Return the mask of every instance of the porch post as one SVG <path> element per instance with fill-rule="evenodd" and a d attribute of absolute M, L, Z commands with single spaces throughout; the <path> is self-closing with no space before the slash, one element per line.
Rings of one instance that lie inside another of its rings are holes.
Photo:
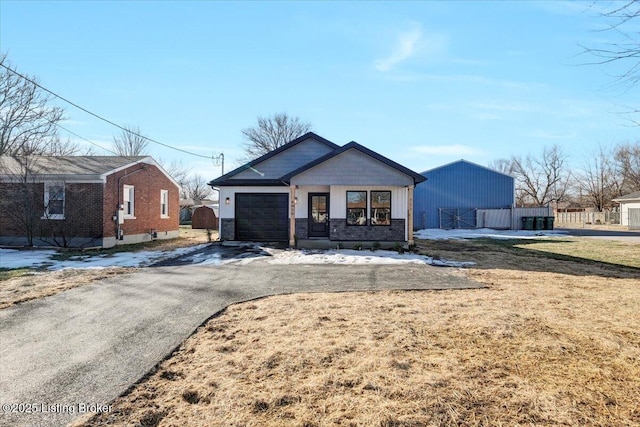
<path fill-rule="evenodd" d="M 296 191 L 295 185 L 290 185 L 290 213 L 289 236 L 289 246 L 294 248 L 295 244 L 295 207 L 296 209 L 295 198 Z"/>
<path fill-rule="evenodd" d="M 407 236 L 409 245 L 414 245 L 413 228 L 413 217 L 414 185 L 410 185 L 408 188 L 408 204 L 407 227 Z"/>

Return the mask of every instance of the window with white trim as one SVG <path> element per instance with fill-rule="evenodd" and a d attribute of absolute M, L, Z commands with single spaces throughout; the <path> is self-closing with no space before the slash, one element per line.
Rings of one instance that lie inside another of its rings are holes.
<path fill-rule="evenodd" d="M 123 198 L 124 218 L 135 218 L 135 190 L 134 186 L 124 185 L 123 188 Z"/>
<path fill-rule="evenodd" d="M 49 219 L 64 219 L 65 195 L 65 187 L 63 183 L 45 183 L 44 202 L 44 208 L 45 206 L 44 218 Z"/>
<path fill-rule="evenodd" d="M 160 210 L 161 218 L 169 218 L 168 204 L 169 200 L 169 194 L 168 190 L 160 190 Z"/>

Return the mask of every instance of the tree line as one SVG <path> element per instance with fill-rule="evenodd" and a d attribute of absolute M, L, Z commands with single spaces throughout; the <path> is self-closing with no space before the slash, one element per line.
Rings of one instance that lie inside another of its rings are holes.
<path fill-rule="evenodd" d="M 576 165 L 570 166 L 569 157 L 559 145 L 547 146 L 539 153 L 498 159 L 488 163 L 490 168 L 515 177 L 515 192 L 516 206 L 545 206 L 551 203 L 562 203 L 591 208 L 599 212 L 613 208 L 617 204 L 611 200 L 617 197 L 640 190 L 640 142 L 621 142 L 609 147 L 601 146 Z"/>

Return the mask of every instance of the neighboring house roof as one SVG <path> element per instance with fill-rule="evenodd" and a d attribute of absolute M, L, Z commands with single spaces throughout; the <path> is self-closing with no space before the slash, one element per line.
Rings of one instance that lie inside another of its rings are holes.
<path fill-rule="evenodd" d="M 353 141 L 293 171 L 285 175 L 281 178 L 284 182 L 289 183 L 290 179 L 297 175 L 323 163 L 330 159 L 335 157 L 351 149 L 357 150 L 413 178 L 416 184 L 425 181 L 425 177 L 389 159 Z"/>
<path fill-rule="evenodd" d="M 106 176 L 140 163 L 151 164 L 158 167 L 176 186 L 180 186 L 168 173 L 149 156 L 28 156 L 25 161 L 18 157 L 8 156 L 0 156 L 0 177 L 11 177 L 28 175 L 43 180 L 95 181 L 106 181 Z"/>
<path fill-rule="evenodd" d="M 259 186 L 286 185 L 279 180 L 275 179 L 237 179 L 230 182 L 233 177 L 249 169 L 253 169 L 258 164 L 264 162 L 285 151 L 290 149 L 307 140 L 312 139 L 320 143 L 325 145 L 331 149 L 339 148 L 339 146 L 328 140 L 312 132 L 308 132 L 301 136 L 272 151 L 237 168 L 209 182 L 208 185 L 212 186 L 223 185 L 242 185 L 240 186 L 255 185 Z M 255 171 L 259 174 L 261 172 Z"/>
<path fill-rule="evenodd" d="M 353 141 L 341 147 L 311 132 L 310 132 L 277 149 L 222 176 L 207 183 L 212 186 L 288 186 L 292 178 L 341 154 L 349 150 L 356 150 L 412 178 L 416 184 L 425 181 L 425 177 L 379 154 Z M 324 144 L 332 150 L 312 160 L 277 178 L 256 178 L 252 179 L 240 178 L 233 179 L 233 177 L 283 152 L 308 139 L 313 139 Z"/>
<path fill-rule="evenodd" d="M 637 191 L 612 199 L 613 201 L 621 203 L 625 202 L 640 201 L 640 191 Z"/>
<path fill-rule="evenodd" d="M 493 169 L 462 159 L 456 161 L 445 164 L 422 172 L 422 175 L 424 175 L 437 170 L 450 167 L 455 165 L 461 163 L 467 164 L 476 167 L 487 170 L 494 173 L 506 176 L 513 179 L 514 177 L 511 175 Z"/>

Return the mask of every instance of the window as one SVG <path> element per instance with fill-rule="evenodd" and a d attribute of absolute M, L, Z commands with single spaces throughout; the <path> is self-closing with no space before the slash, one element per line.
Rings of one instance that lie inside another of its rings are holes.
<path fill-rule="evenodd" d="M 391 225 L 391 191 L 371 191 L 370 209 L 371 213 L 371 223 L 374 225 Z"/>
<path fill-rule="evenodd" d="M 160 210 L 161 218 L 167 218 L 169 217 L 168 206 L 168 190 L 160 190 Z"/>
<path fill-rule="evenodd" d="M 346 214 L 347 220 L 347 225 L 353 225 L 362 226 L 367 224 L 367 214 L 366 210 L 367 202 L 367 191 L 347 191 L 347 210 Z"/>
<path fill-rule="evenodd" d="M 125 217 L 134 218 L 134 212 L 135 192 L 134 186 L 124 185 L 123 188 L 123 193 L 124 215 Z"/>
<path fill-rule="evenodd" d="M 64 219 L 65 191 L 64 184 L 52 184 L 45 184 L 45 190 L 44 199 L 45 209 L 44 218 L 51 219 Z"/>

